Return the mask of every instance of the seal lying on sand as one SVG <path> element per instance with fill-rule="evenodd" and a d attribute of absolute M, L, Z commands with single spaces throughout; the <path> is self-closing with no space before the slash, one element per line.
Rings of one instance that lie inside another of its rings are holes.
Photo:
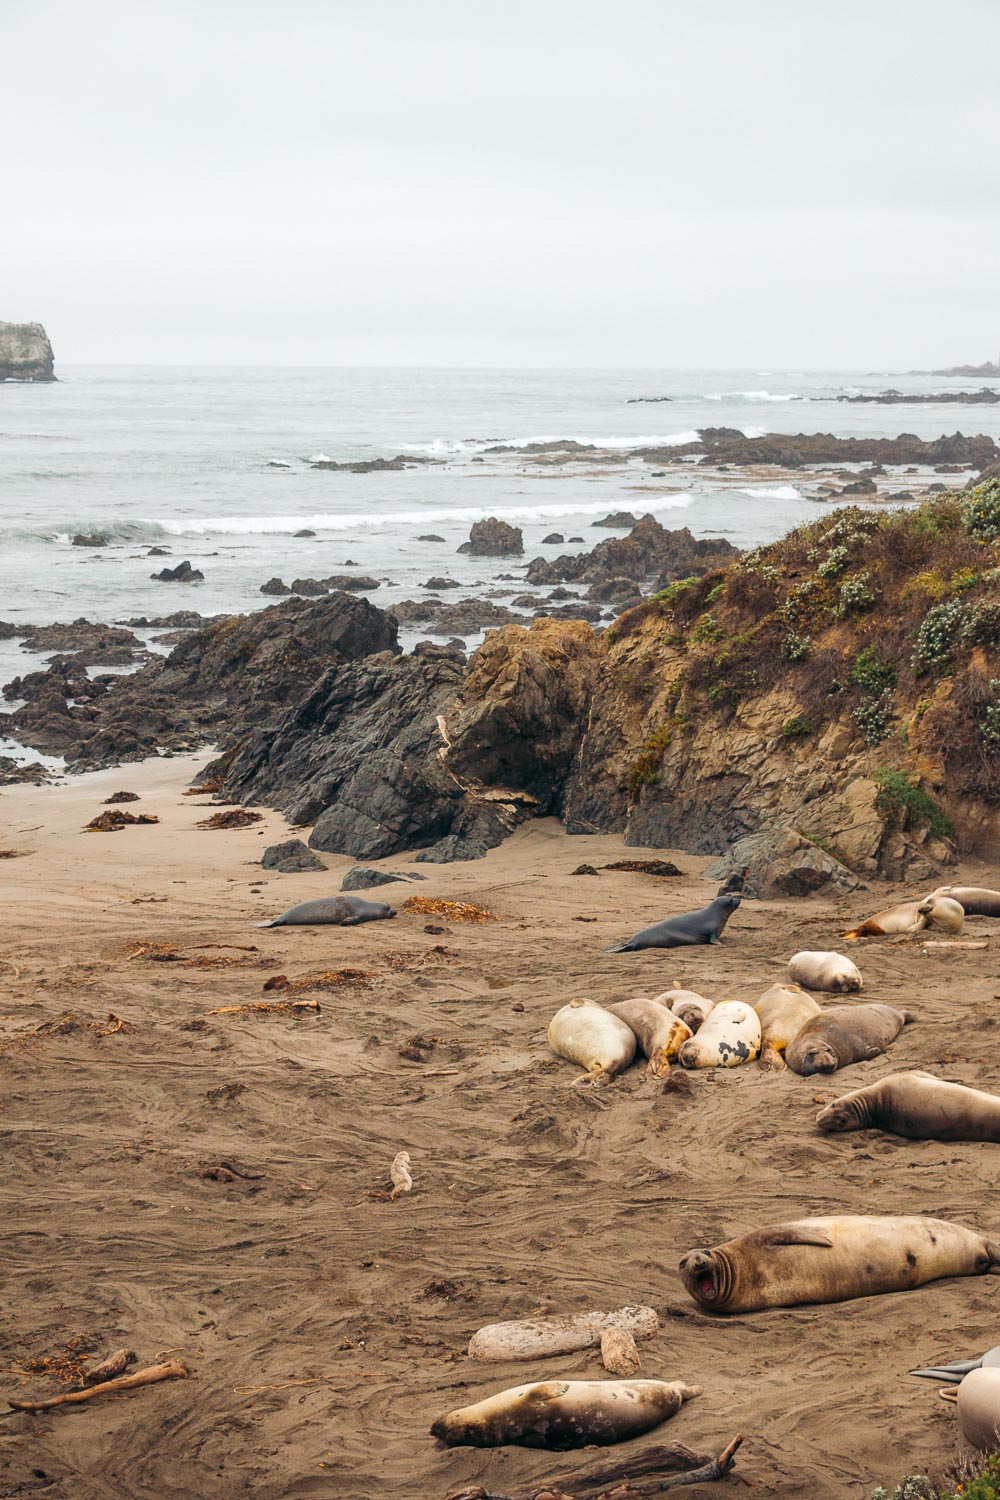
<path fill-rule="evenodd" d="M 984 1274 L 1000 1264 L 1000 1246 L 979 1233 L 946 1221 L 918 1216 L 841 1216 L 807 1219 L 757 1230 L 712 1249 L 693 1250 L 680 1261 L 680 1274 L 690 1295 L 707 1310 L 724 1313 L 742 1313 L 806 1303 L 825 1303 L 910 1289 L 940 1278 Z"/>
<path fill-rule="evenodd" d="M 891 1074 L 877 1082 L 835 1100 L 817 1115 L 816 1124 L 823 1133 L 847 1132 L 865 1129 L 881 1129 L 909 1139 L 930 1139 L 946 1141 L 981 1141 L 1000 1142 L 1000 1097 L 919 1071 Z"/>
<path fill-rule="evenodd" d="M 671 1060 L 676 1057 L 681 1047 L 692 1035 L 691 1028 L 679 1019 L 666 1005 L 653 1000 L 635 998 L 606 1007 L 609 1011 L 623 1021 L 634 1033 L 641 1051 L 648 1060 L 648 1073 L 656 1078 L 669 1074 Z"/>
<path fill-rule="evenodd" d="M 863 984 L 861 973 L 853 962 L 844 956 L 831 951 L 799 951 L 788 961 L 787 972 L 788 980 L 810 990 L 847 993 L 862 990 Z"/>
<path fill-rule="evenodd" d="M 944 886 L 931 893 L 934 898 L 946 897 L 958 902 L 966 915 L 981 915 L 1000 918 L 1000 892 L 987 888 Z"/>
<path fill-rule="evenodd" d="M 494 1447 L 508 1444 L 562 1451 L 591 1444 L 607 1446 L 634 1438 L 655 1428 L 678 1411 L 684 1401 L 701 1394 L 702 1387 L 645 1378 L 613 1381 L 553 1380 L 511 1388 L 465 1408 L 456 1409 L 433 1423 L 430 1433 L 449 1446 Z"/>
<path fill-rule="evenodd" d="M 684 1022 L 695 1034 L 714 1008 L 714 1002 L 696 992 L 680 988 L 674 988 L 654 997 L 658 1002 L 667 1005 L 678 1018 Z"/>
<path fill-rule="evenodd" d="M 869 1060 L 882 1054 L 907 1023 L 916 1019 L 910 1012 L 879 1004 L 836 1005 L 824 1009 L 804 1025 L 787 1048 L 785 1056 L 788 1067 L 803 1076 L 819 1073 L 829 1073 L 856 1062 Z"/>
<path fill-rule="evenodd" d="M 384 902 L 369 901 L 355 895 L 340 895 L 304 902 L 294 906 L 277 918 L 267 921 L 254 923 L 254 927 L 265 928 L 298 925 L 357 925 L 363 922 L 393 918 L 397 915 L 395 910 Z"/>
<path fill-rule="evenodd" d="M 1000 1369 L 993 1367 L 980 1367 L 971 1371 L 959 1383 L 957 1397 L 959 1427 L 963 1437 L 970 1446 L 981 1451 L 996 1451 L 1000 1446 Z"/>
<path fill-rule="evenodd" d="M 932 928 L 953 934 L 961 932 L 965 914 L 962 904 L 949 896 L 936 894 L 920 900 L 902 903 L 876 914 L 842 936 L 849 939 L 894 934 L 915 933 Z"/>
<path fill-rule="evenodd" d="M 760 1052 L 761 1034 L 760 1020 L 755 1010 L 742 1002 L 724 1002 L 715 1006 L 696 1034 L 680 1048 L 678 1059 L 684 1068 L 732 1067 L 756 1058 Z"/>
<path fill-rule="evenodd" d="M 562 1007 L 551 1020 L 547 1029 L 548 1042 L 553 1052 L 585 1068 L 596 1086 L 605 1085 L 633 1061 L 637 1045 L 636 1036 L 628 1025 L 609 1010 L 586 999 L 575 999 Z"/>
<path fill-rule="evenodd" d="M 718 943 L 728 920 L 740 904 L 741 898 L 737 895 L 725 895 L 716 898 L 705 908 L 696 912 L 673 916 L 640 931 L 629 940 L 606 948 L 605 952 L 631 952 L 652 948 L 670 948 L 679 946 Z"/>
<path fill-rule="evenodd" d="M 765 1071 L 784 1069 L 786 1065 L 782 1055 L 788 1045 L 797 1035 L 805 1023 L 821 1013 L 819 1005 L 806 991 L 796 984 L 775 984 L 753 1006 L 760 1019 L 762 1031 L 760 1066 Z"/>

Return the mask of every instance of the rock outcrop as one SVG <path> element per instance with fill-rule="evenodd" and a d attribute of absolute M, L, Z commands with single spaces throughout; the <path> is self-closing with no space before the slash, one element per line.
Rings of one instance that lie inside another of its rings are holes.
<path fill-rule="evenodd" d="M 474 523 L 471 528 L 469 540 L 459 546 L 458 551 L 476 556 L 504 557 L 522 555 L 524 550 L 522 532 L 520 528 L 512 526 L 494 517 L 491 517 Z"/>
<path fill-rule="evenodd" d="M 0 322 L 0 380 L 11 380 L 31 382 L 55 382 L 53 351 L 44 327 L 38 323 L 23 324 Z"/>
<path fill-rule="evenodd" d="M 600 543 L 588 553 L 559 555 L 556 559 L 536 558 L 528 566 L 526 577 L 531 585 L 571 582 L 591 584 L 588 596 L 601 599 L 614 596 L 605 592 L 610 581 L 617 580 L 659 588 L 672 581 L 723 566 L 738 555 L 738 549 L 723 538 L 695 538 L 689 529 L 667 530 L 651 517 L 643 517 L 624 538 L 612 538 Z M 619 588 L 619 596 L 628 594 Z"/>

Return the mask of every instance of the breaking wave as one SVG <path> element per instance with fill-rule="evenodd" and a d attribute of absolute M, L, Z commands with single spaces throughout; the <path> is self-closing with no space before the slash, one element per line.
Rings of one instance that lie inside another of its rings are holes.
<path fill-rule="evenodd" d="M 773 487 L 763 486 L 748 487 L 744 486 L 739 487 L 739 492 L 755 498 L 767 498 L 781 500 L 800 500 L 804 497 L 793 485 L 782 485 Z"/>

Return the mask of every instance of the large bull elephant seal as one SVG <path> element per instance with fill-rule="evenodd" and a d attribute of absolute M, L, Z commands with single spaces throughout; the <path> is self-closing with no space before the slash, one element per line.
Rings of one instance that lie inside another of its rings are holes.
<path fill-rule="evenodd" d="M 826 1303 L 911 1289 L 940 1278 L 984 1274 L 1000 1264 L 1000 1245 L 977 1232 L 943 1220 L 920 1216 L 840 1216 L 808 1219 L 760 1229 L 713 1248 L 693 1250 L 680 1261 L 680 1274 L 690 1295 L 708 1311 L 735 1314 L 808 1303 Z"/>
<path fill-rule="evenodd" d="M 804 1024 L 786 1050 L 785 1057 L 788 1067 L 803 1076 L 819 1073 L 832 1073 L 845 1066 L 879 1056 L 906 1025 L 915 1019 L 910 1012 L 879 1004 L 829 1006 Z"/>
<path fill-rule="evenodd" d="M 946 897 L 959 903 L 966 915 L 980 915 L 992 917 L 1000 917 L 1000 891 L 984 888 L 952 886 L 944 886 L 931 893 L 931 897 Z"/>
<path fill-rule="evenodd" d="M 393 918 L 397 915 L 396 911 L 386 903 L 366 900 L 358 896 L 343 894 L 300 903 L 273 920 L 254 923 L 256 927 L 264 928 L 304 925 L 357 925 L 365 922 Z"/>
<path fill-rule="evenodd" d="M 817 1115 L 816 1124 L 823 1133 L 841 1133 L 866 1129 L 879 1129 L 910 1139 L 1000 1142 L 1000 1097 L 919 1071 L 893 1074 L 834 1101 Z"/>
<path fill-rule="evenodd" d="M 467 1407 L 454 1410 L 433 1423 L 430 1433 L 449 1446 L 489 1447 L 515 1445 L 561 1451 L 593 1444 L 608 1446 L 634 1438 L 658 1426 L 678 1411 L 685 1400 L 701 1394 L 702 1387 L 650 1379 L 632 1379 L 609 1381 L 550 1380 L 509 1389 Z"/>
<path fill-rule="evenodd" d="M 739 906 L 741 899 L 738 895 L 726 895 L 716 898 L 705 908 L 696 912 L 673 916 L 642 930 L 626 941 L 608 947 L 603 951 L 613 953 L 638 951 L 651 948 L 670 948 L 682 946 L 718 943 L 728 920 Z"/>

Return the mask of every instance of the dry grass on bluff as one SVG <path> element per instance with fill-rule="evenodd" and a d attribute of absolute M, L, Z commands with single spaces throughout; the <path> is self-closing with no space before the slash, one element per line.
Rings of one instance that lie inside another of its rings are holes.
<path fill-rule="evenodd" d="M 725 722 L 738 707 L 782 682 L 799 706 L 784 728 L 786 738 L 806 738 L 835 721 L 848 722 L 859 743 L 871 748 L 895 736 L 906 751 L 936 758 L 943 765 L 951 791 L 994 802 L 1000 798 L 1000 480 L 992 479 L 970 491 L 943 495 L 914 509 L 874 513 L 854 507 L 838 510 L 768 546 L 756 548 L 727 569 L 677 582 L 619 619 L 608 634 L 612 649 L 661 619 L 663 651 L 682 658 L 670 696 L 672 716 L 634 771 L 640 779 L 651 779 L 672 727 L 709 711 Z M 626 685 L 637 698 L 650 686 L 634 673 Z M 650 682 L 660 666 L 655 652 L 647 657 Z"/>

